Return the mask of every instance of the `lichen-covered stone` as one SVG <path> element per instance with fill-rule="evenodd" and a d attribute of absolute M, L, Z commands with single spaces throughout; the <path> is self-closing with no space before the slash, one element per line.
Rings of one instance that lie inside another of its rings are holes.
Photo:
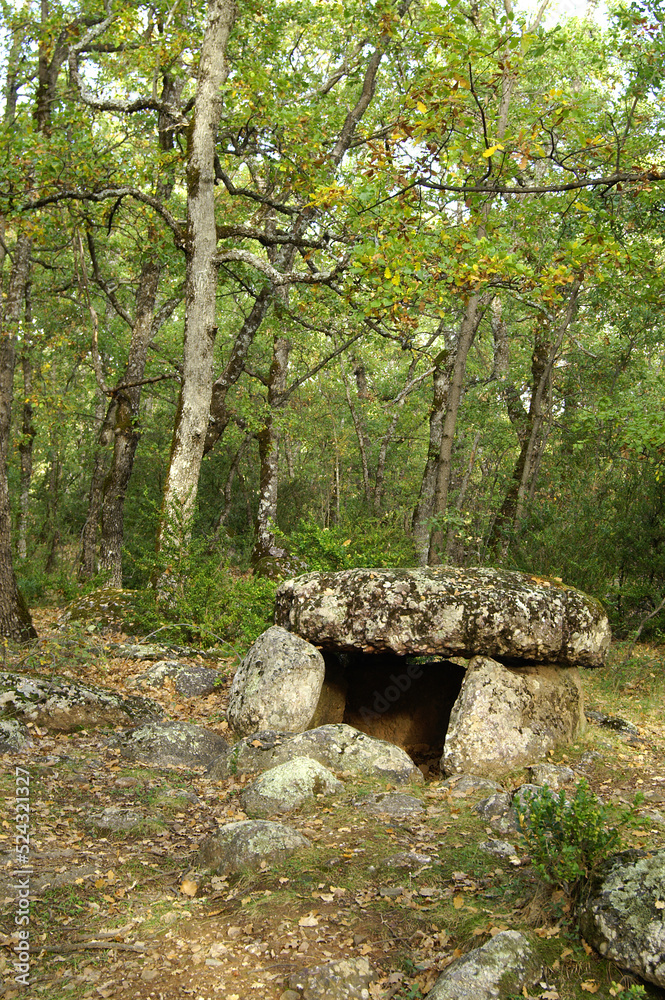
<path fill-rule="evenodd" d="M 459 695 L 452 710 L 441 762 L 441 770 L 446 774 L 473 772 L 491 777 L 498 777 L 515 768 L 529 765 L 545 756 L 547 751 L 560 744 L 572 742 L 581 731 L 584 723 L 583 695 L 578 671 L 574 668 L 559 668 L 548 666 L 533 666 L 521 668 L 508 668 L 490 658 L 476 657 L 470 663 Z"/>
<path fill-rule="evenodd" d="M 559 791 L 561 787 L 574 783 L 575 779 L 575 773 L 571 768 L 545 763 L 541 763 L 529 767 L 530 776 L 534 784 L 541 786 L 546 784 L 552 791 Z"/>
<path fill-rule="evenodd" d="M 315 712 L 319 700 L 325 672 L 323 657 L 313 645 L 281 628 L 272 626 L 257 639 L 240 665 L 234 677 L 229 695 L 227 717 L 230 725 L 237 734 L 246 735 L 262 728 L 271 728 L 288 732 L 299 732 L 307 728 Z"/>
<path fill-rule="evenodd" d="M 113 744 L 119 748 L 122 755 L 127 759 L 157 766 L 207 767 L 222 754 L 228 751 L 228 743 L 221 735 L 191 723 L 170 721 L 162 723 L 151 723 L 118 735 L 113 739 Z"/>
<path fill-rule="evenodd" d="M 234 774 L 251 774 L 260 772 L 297 757 L 308 757 L 335 771 L 349 771 L 356 774 L 387 780 L 395 784 L 424 782 L 422 774 L 405 751 L 385 741 L 375 739 L 345 724 L 329 724 L 292 736 L 287 734 L 264 731 L 251 735 L 237 744 L 212 764 L 208 772 L 210 779 L 219 780 Z"/>
<path fill-rule="evenodd" d="M 223 676 L 219 671 L 198 665 L 184 664 L 176 660 L 160 660 L 152 665 L 148 670 L 134 678 L 134 682 L 140 687 L 162 687 L 167 678 L 171 678 L 178 693 L 186 697 L 202 697 L 213 693 Z"/>
<path fill-rule="evenodd" d="M 400 817 L 419 814 L 424 812 L 424 807 L 421 801 L 414 796 L 396 792 L 386 792 L 366 795 L 353 803 L 359 809 L 361 814 L 385 815 Z"/>
<path fill-rule="evenodd" d="M 600 603 L 573 588 L 525 574 L 484 568 L 468 569 L 435 567 L 418 569 L 356 569 L 333 573 L 310 573 L 285 582 L 277 591 L 275 622 L 324 649 L 359 650 L 367 652 L 392 651 L 401 655 L 412 654 L 482 655 L 502 659 L 572 666 L 596 667 L 603 664 L 610 644 L 610 628 Z"/>
<path fill-rule="evenodd" d="M 580 926 L 583 936 L 600 954 L 657 986 L 665 989 L 665 849 L 650 854 L 645 851 L 629 850 L 612 856 L 591 879 L 580 915 Z"/>
<path fill-rule="evenodd" d="M 368 987 L 375 976 L 366 958 L 345 958 L 320 966 L 312 967 L 293 974 L 288 982 L 292 989 L 297 991 L 302 1000 L 367 1000 L 370 996 Z"/>
<path fill-rule="evenodd" d="M 201 865 L 219 874 L 228 874 L 245 868 L 258 869 L 263 860 L 283 860 L 297 850 L 311 846 L 310 841 L 297 831 L 285 825 L 265 820 L 244 820 L 226 824 L 205 840 L 200 849 L 199 858 Z"/>
<path fill-rule="evenodd" d="M 106 808 L 100 813 L 92 815 L 89 821 L 90 825 L 100 833 L 112 833 L 127 832 L 138 829 L 145 820 L 144 815 L 134 810 L 121 807 L 111 806 Z"/>
<path fill-rule="evenodd" d="M 292 811 L 319 794 L 329 794 L 343 790 L 343 785 L 328 768 L 313 759 L 305 757 L 296 757 L 263 773 L 242 792 L 241 801 L 244 810 L 251 817 L 263 817 Z"/>
<path fill-rule="evenodd" d="M 521 995 L 523 988 L 530 986 L 540 978 L 542 966 L 536 957 L 529 941 L 525 936 L 515 931 L 508 930 L 500 932 L 484 945 L 469 952 L 456 960 L 444 971 L 428 994 L 428 1000 L 501 1000 L 510 996 Z"/>
<path fill-rule="evenodd" d="M 93 685 L 80 683 L 67 678 L 45 678 L 8 672 L 0 672 L 0 715 L 28 722 L 32 722 L 49 730 L 71 732 L 79 728 L 92 728 L 102 726 L 133 725 L 142 720 L 160 718 L 163 714 L 160 706 L 146 698 L 135 696 L 123 698 L 117 693 Z"/>
<path fill-rule="evenodd" d="M 110 587 L 104 587 L 78 597 L 63 610 L 58 624 L 65 624 L 71 621 L 86 623 L 99 627 L 119 630 L 125 625 L 131 626 L 137 616 L 136 611 L 137 595 L 136 591 Z"/>
<path fill-rule="evenodd" d="M 27 728 L 15 719 L 0 719 L 0 754 L 18 752 L 30 745 Z"/>

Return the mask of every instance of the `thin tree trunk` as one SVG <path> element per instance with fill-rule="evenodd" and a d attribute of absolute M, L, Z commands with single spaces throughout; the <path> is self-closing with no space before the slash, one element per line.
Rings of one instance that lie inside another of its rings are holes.
<path fill-rule="evenodd" d="M 418 501 L 412 517 L 412 531 L 419 566 L 427 566 L 430 530 L 429 522 L 432 515 L 438 465 L 451 373 L 448 361 L 448 352 L 442 352 L 433 373 L 433 397 L 429 420 L 429 442 L 427 459 L 422 479 Z"/>
<path fill-rule="evenodd" d="M 447 400 L 446 411 L 442 429 L 441 444 L 438 463 L 435 495 L 432 510 L 432 516 L 438 519 L 431 532 L 428 556 L 428 565 L 439 565 L 445 548 L 446 533 L 443 524 L 443 519 L 446 513 L 452 465 L 452 455 L 457 418 L 462 394 L 467 357 L 482 317 L 482 297 L 478 294 L 473 294 L 467 304 L 464 317 L 461 323 Z"/>
<path fill-rule="evenodd" d="M 96 407 L 95 414 L 95 437 L 98 443 L 95 449 L 93 470 L 88 498 L 88 513 L 81 534 L 81 546 L 77 579 L 82 583 L 91 580 L 98 571 L 97 552 L 97 537 L 102 505 L 104 480 L 106 475 L 105 450 L 99 439 L 103 432 L 106 409 L 105 398 L 101 397 Z"/>
<path fill-rule="evenodd" d="M 217 269 L 214 259 L 217 241 L 214 198 L 215 170 L 215 136 L 222 108 L 220 90 L 229 73 L 225 58 L 226 45 L 237 12 L 234 0 L 209 0 L 207 22 L 200 58 L 193 121 L 189 135 L 187 174 L 187 240 L 186 307 L 183 358 L 183 378 L 174 429 L 169 466 L 165 487 L 158 548 L 162 550 L 176 549 L 187 544 L 196 498 L 211 405 L 213 351 L 216 334 L 216 303 Z"/>
<path fill-rule="evenodd" d="M 10 435 L 14 372 L 16 353 L 16 335 L 29 278 L 31 243 L 29 237 L 20 232 L 15 247 L 4 308 L 0 314 L 2 321 L 0 329 L 0 636 L 24 642 L 37 636 L 30 614 L 17 585 L 13 567 L 11 544 L 11 518 L 7 472 Z"/>
<path fill-rule="evenodd" d="M 144 374 L 148 350 L 152 337 L 152 327 L 161 267 L 156 261 L 149 261 L 144 264 L 136 294 L 136 310 L 129 355 L 123 381 L 114 394 L 113 462 L 105 480 L 101 514 L 100 566 L 108 575 L 109 585 L 122 587 L 122 548 L 124 532 L 124 506 L 127 487 L 130 479 L 140 434 L 138 422 L 141 392 L 140 382 Z"/>
<path fill-rule="evenodd" d="M 256 538 L 251 558 L 252 566 L 259 575 L 273 576 L 279 573 L 279 561 L 288 557 L 288 552 L 276 544 L 275 529 L 277 518 L 279 455 L 278 430 L 276 420 L 276 413 L 280 406 L 285 390 L 291 344 L 285 337 L 274 338 L 273 355 L 268 384 L 268 397 L 269 413 L 265 425 L 258 435 L 260 463 L 260 477 L 259 500 L 256 523 Z"/>
<path fill-rule="evenodd" d="M 36 430 L 33 422 L 32 387 L 32 363 L 30 355 L 30 346 L 27 336 L 21 354 L 21 362 L 23 382 L 22 434 L 19 446 L 20 460 L 20 486 L 17 537 L 17 553 L 20 561 L 24 562 L 27 557 L 27 544 L 30 498 L 33 464 L 33 444 L 36 434 Z M 30 317 L 26 314 L 26 327 L 29 328 Z"/>

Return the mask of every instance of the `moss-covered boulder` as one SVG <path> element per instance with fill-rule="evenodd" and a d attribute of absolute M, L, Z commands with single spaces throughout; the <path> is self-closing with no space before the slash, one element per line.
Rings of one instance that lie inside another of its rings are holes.
<path fill-rule="evenodd" d="M 207 767 L 222 754 L 228 752 L 228 743 L 221 735 L 196 724 L 178 721 L 150 723 L 120 734 L 114 738 L 113 742 L 125 759 L 161 767 Z"/>
<path fill-rule="evenodd" d="M 542 967 L 535 955 L 532 946 L 525 936 L 515 931 L 507 930 L 497 934 L 483 946 L 469 952 L 456 960 L 443 972 L 428 995 L 428 1000 L 502 1000 L 522 994 L 523 989 L 530 986 L 540 978 Z"/>
<path fill-rule="evenodd" d="M 204 841 L 200 849 L 199 861 L 202 866 L 220 874 L 226 874 L 242 870 L 243 868 L 256 869 L 260 867 L 262 861 L 273 860 L 282 860 L 298 850 L 311 846 L 310 841 L 297 831 L 285 825 L 265 820 L 244 820 L 226 824 Z"/>
<path fill-rule="evenodd" d="M 417 569 L 356 569 L 333 573 L 310 573 L 285 582 L 277 591 L 275 622 L 323 649 L 370 652 L 391 651 L 400 655 L 435 654 L 466 656 L 482 655 L 501 660 L 574 666 L 597 667 L 603 664 L 611 641 L 608 621 L 600 604 L 580 591 L 557 582 L 521 573 L 482 568 L 466 569 L 437 567 Z"/>
<path fill-rule="evenodd" d="M 241 801 L 243 808 L 249 816 L 255 818 L 290 812 L 296 809 L 319 794 L 330 794 L 343 790 L 343 784 L 335 776 L 331 770 L 313 759 L 305 757 L 296 757 L 261 774 L 242 792 Z"/>
<path fill-rule="evenodd" d="M 630 850 L 612 856 L 591 879 L 581 911 L 580 928 L 585 939 L 601 954 L 623 968 L 664 989 L 665 986 L 665 850 L 651 852 Z"/>

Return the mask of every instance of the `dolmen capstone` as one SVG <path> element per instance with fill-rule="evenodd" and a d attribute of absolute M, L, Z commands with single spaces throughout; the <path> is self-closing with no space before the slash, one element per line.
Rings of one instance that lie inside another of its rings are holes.
<path fill-rule="evenodd" d="M 264 728 L 296 733 L 321 725 L 343 722 L 373 736 L 397 744 L 413 755 L 440 752 L 443 774 L 471 773 L 497 777 L 514 768 L 536 763 L 554 746 L 576 739 L 585 722 L 579 667 L 602 667 L 609 647 L 611 630 L 600 603 L 559 581 L 504 570 L 436 567 L 423 569 L 356 569 L 333 573 L 310 573 L 282 583 L 276 594 L 275 625 L 260 636 L 239 667 L 232 685 L 227 715 L 230 727 L 245 736 Z"/>

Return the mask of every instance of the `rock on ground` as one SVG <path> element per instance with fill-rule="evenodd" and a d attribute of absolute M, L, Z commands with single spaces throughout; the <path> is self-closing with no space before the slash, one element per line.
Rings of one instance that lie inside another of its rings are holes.
<path fill-rule="evenodd" d="M 163 723 L 151 723 L 120 734 L 112 740 L 124 758 L 157 766 L 207 767 L 223 753 L 228 750 L 228 743 L 222 736 L 203 727 L 190 723 L 172 721 Z"/>
<path fill-rule="evenodd" d="M 541 977 L 541 967 L 527 938 L 515 931 L 501 931 L 483 946 L 473 950 L 455 961 L 441 975 L 427 996 L 429 1000 L 499 1000 L 522 993 L 523 987 L 529 987 Z"/>
<path fill-rule="evenodd" d="M 316 710 L 325 674 L 325 664 L 319 651 L 309 643 L 279 627 L 272 626 L 258 638 L 241 663 L 234 677 L 230 691 L 227 717 L 230 725 L 237 734 L 246 735 L 264 727 L 290 732 L 300 732 L 307 728 Z"/>
<path fill-rule="evenodd" d="M 242 792 L 241 801 L 244 810 L 251 817 L 265 817 L 294 810 L 318 794 L 329 794 L 343 790 L 343 785 L 330 770 L 315 760 L 304 757 L 297 757 L 263 773 Z"/>
<path fill-rule="evenodd" d="M 269 731 L 261 731 L 242 740 L 210 766 L 208 776 L 214 780 L 220 780 L 234 774 L 251 774 L 263 771 L 297 757 L 308 757 L 335 771 L 350 771 L 354 773 L 388 780 L 396 784 L 424 782 L 423 775 L 405 751 L 385 741 L 375 739 L 344 723 L 321 726 L 293 736 Z"/>
<path fill-rule="evenodd" d="M 277 591 L 275 622 L 322 648 L 374 652 L 390 651 L 403 655 L 416 654 L 480 655 L 564 666 L 602 666 L 610 644 L 610 627 L 600 603 L 569 586 L 520 573 L 485 568 L 465 569 L 432 567 L 419 569 L 356 569 L 333 573 L 310 573 L 285 582 Z"/>
<path fill-rule="evenodd" d="M 31 745 L 31 741 L 29 740 L 27 728 L 16 719 L 0 719 L 0 754 L 7 753 L 16 753 Z"/>
<path fill-rule="evenodd" d="M 526 766 L 545 756 L 548 750 L 562 743 L 572 742 L 581 731 L 584 723 L 583 695 L 578 671 L 574 668 L 563 669 L 549 666 L 532 666 L 519 669 L 506 667 L 491 659 L 476 656 L 470 663 L 459 695 L 452 710 L 440 766 L 444 774 L 472 772 L 490 777 L 498 777 L 515 768 Z"/>
<path fill-rule="evenodd" d="M 367 813 L 374 815 L 385 814 L 396 817 L 404 817 L 425 812 L 422 802 L 414 796 L 395 792 L 385 792 L 366 795 L 353 803 L 363 815 Z"/>
<path fill-rule="evenodd" d="M 320 966 L 310 968 L 294 974 L 290 977 L 289 984 L 304 1000 L 367 1000 L 370 995 L 368 988 L 374 976 L 371 968 L 366 958 L 343 959 Z"/>
<path fill-rule="evenodd" d="M 160 660 L 152 666 L 144 673 L 135 677 L 134 682 L 140 686 L 162 687 L 167 677 L 172 678 L 177 692 L 185 697 L 206 696 L 214 692 L 223 675 L 219 671 L 209 668 L 195 665 L 183 664 L 176 660 Z"/>
<path fill-rule="evenodd" d="M 49 730 L 68 732 L 81 728 L 94 728 L 101 726 L 131 725 L 146 719 L 160 718 L 163 713 L 160 706 L 146 698 L 135 696 L 123 698 L 116 692 L 64 678 L 47 678 L 8 672 L 0 672 L 0 714 L 10 716 L 25 722 L 32 722 Z"/>
<path fill-rule="evenodd" d="M 101 833 L 111 833 L 126 832 L 136 829 L 146 819 L 143 814 L 131 809 L 113 806 L 109 806 L 100 813 L 92 816 L 89 821 L 91 826 Z"/>
<path fill-rule="evenodd" d="M 199 861 L 205 867 L 219 874 L 225 874 L 238 871 L 244 868 L 258 869 L 263 860 L 282 860 L 297 850 L 311 846 L 310 841 L 297 831 L 285 825 L 265 820 L 244 820 L 226 824 L 204 841 L 200 848 Z"/>
<path fill-rule="evenodd" d="M 650 854 L 644 851 L 630 850 L 612 856 L 591 879 L 580 913 L 580 928 L 584 937 L 600 954 L 657 986 L 665 989 L 665 849 Z"/>

